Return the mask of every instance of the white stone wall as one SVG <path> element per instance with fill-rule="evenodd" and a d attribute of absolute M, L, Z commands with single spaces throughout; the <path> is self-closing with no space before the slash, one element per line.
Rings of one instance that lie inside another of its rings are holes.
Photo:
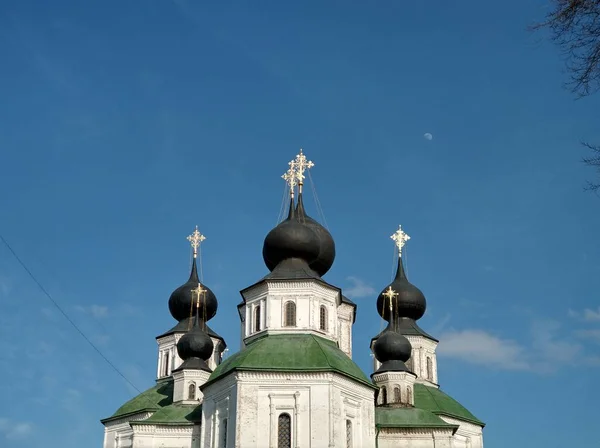
<path fill-rule="evenodd" d="M 173 426 L 169 425 L 156 425 L 134 424 L 132 426 L 134 435 L 132 448 L 200 448 L 200 430 L 199 425 Z"/>
<path fill-rule="evenodd" d="M 378 443 L 379 448 L 454 448 L 452 437 L 452 431 L 448 429 L 441 429 L 417 428 L 413 429 L 409 428 L 382 428 L 377 435 Z"/>
<path fill-rule="evenodd" d="M 430 386 L 439 387 L 438 377 L 437 360 L 436 354 L 437 342 L 431 340 L 422 336 L 405 335 L 412 345 L 411 357 L 406 364 L 409 369 L 418 376 L 415 382 L 426 384 Z M 378 370 L 381 364 L 373 355 L 374 367 L 374 371 Z M 432 367 L 428 370 L 428 359 Z"/>
<path fill-rule="evenodd" d="M 373 381 L 380 389 L 380 392 L 378 396 L 378 404 L 383 405 L 383 404 L 400 403 L 414 406 L 414 385 L 416 376 L 408 372 L 385 372 L 373 375 Z M 381 391 L 384 386 L 386 391 L 386 402 L 383 403 L 384 395 Z M 398 391 L 399 397 L 396 397 L 396 390 Z"/>
<path fill-rule="evenodd" d="M 483 448 L 483 428 L 477 425 L 452 418 L 444 416 L 440 416 L 440 418 L 448 423 L 455 425 L 459 425 L 459 428 L 453 438 L 453 443 L 452 448 Z"/>
<path fill-rule="evenodd" d="M 131 421 L 137 421 L 144 420 L 150 417 L 153 414 L 149 412 L 144 412 L 123 419 L 119 419 L 111 422 L 106 423 L 104 433 L 105 431 L 103 448 L 131 448 L 133 443 L 133 431 L 129 423 Z"/>
<path fill-rule="evenodd" d="M 351 422 L 352 446 L 356 448 L 374 448 L 374 390 L 368 386 L 357 383 L 335 373 L 296 373 L 240 372 L 204 389 L 202 448 L 264 448 L 277 446 L 278 417 L 282 413 L 290 414 L 292 424 L 292 446 L 296 448 L 346 448 L 346 430 L 347 420 Z M 228 431 L 227 444 L 223 445 L 223 438 L 219 436 L 219 427 L 224 418 L 228 419 Z"/>
<path fill-rule="evenodd" d="M 296 281 L 266 281 L 248 289 L 242 291 L 246 303 L 241 309 L 244 318 L 241 326 L 243 347 L 261 334 L 304 333 L 311 333 L 338 342 L 340 349 L 350 356 L 352 355 L 352 326 L 354 315 L 354 308 L 341 302 L 339 290 L 322 284 L 314 280 L 300 280 Z M 296 305 L 296 326 L 284 326 L 285 304 L 290 301 Z M 326 311 L 326 328 L 322 329 L 320 325 L 320 312 L 322 306 Z M 257 311 L 261 317 L 257 326 Z"/>
<path fill-rule="evenodd" d="M 176 345 L 179 340 L 185 333 L 175 333 L 157 339 L 158 348 L 157 379 L 164 378 L 170 376 L 173 370 L 177 369 L 181 365 L 183 361 L 178 354 Z M 221 340 L 211 337 L 214 347 L 212 356 L 207 362 L 210 368 L 213 370 L 221 363 L 221 355 L 220 348 Z"/>
<path fill-rule="evenodd" d="M 173 402 L 185 404 L 200 404 L 202 401 L 203 395 L 200 389 L 200 386 L 207 382 L 210 373 L 203 370 L 191 370 L 185 369 L 173 373 L 174 385 L 173 398 Z M 189 393 L 190 385 L 193 385 L 195 393 L 195 398 L 190 399 Z"/>

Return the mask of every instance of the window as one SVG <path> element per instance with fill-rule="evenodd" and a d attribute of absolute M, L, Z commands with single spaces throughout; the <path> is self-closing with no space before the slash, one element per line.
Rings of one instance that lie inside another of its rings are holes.
<path fill-rule="evenodd" d="M 296 306 L 294 302 L 289 301 L 285 304 L 284 309 L 284 326 L 288 327 L 292 326 L 296 326 Z"/>
<path fill-rule="evenodd" d="M 222 420 L 221 431 L 221 435 L 220 448 L 226 448 L 227 446 L 227 429 L 228 419 L 226 418 Z"/>
<path fill-rule="evenodd" d="M 278 423 L 278 441 L 277 448 L 291 448 L 291 419 L 290 415 L 286 413 L 279 414 Z"/>
<path fill-rule="evenodd" d="M 195 400 L 196 398 L 196 387 L 195 383 L 190 383 L 190 385 L 188 387 L 188 399 L 191 400 Z"/>
<path fill-rule="evenodd" d="M 433 374 L 432 361 L 430 357 L 427 357 L 426 363 L 427 375 L 427 379 L 431 381 L 433 381 Z"/>
<path fill-rule="evenodd" d="M 408 405 L 412 404 L 412 391 L 410 387 L 411 386 L 407 386 L 406 391 L 406 401 Z"/>
<path fill-rule="evenodd" d="M 394 402 L 396 403 L 400 403 L 401 401 L 401 391 L 399 386 L 395 386 L 394 389 Z"/>
<path fill-rule="evenodd" d="M 387 404 L 387 391 L 386 387 L 382 387 L 381 390 L 381 404 Z"/>
<path fill-rule="evenodd" d="M 351 420 L 347 419 L 346 422 L 346 448 L 351 448 L 353 447 L 353 443 L 352 424 Z"/>
<path fill-rule="evenodd" d="M 169 374 L 169 352 L 165 350 L 164 355 L 163 372 L 163 376 L 168 376 Z"/>
<path fill-rule="evenodd" d="M 320 316 L 319 326 L 320 330 L 325 331 L 327 331 L 327 311 L 326 307 L 322 305 L 320 308 Z"/>
<path fill-rule="evenodd" d="M 261 323 L 261 306 L 257 305 L 254 310 L 254 331 L 256 332 L 260 331 Z"/>

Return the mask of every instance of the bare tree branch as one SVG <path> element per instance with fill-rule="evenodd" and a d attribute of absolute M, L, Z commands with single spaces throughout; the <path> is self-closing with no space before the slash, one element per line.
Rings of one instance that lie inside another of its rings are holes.
<path fill-rule="evenodd" d="M 589 166 L 594 167 L 600 178 L 600 145 L 593 145 L 586 142 L 581 143 L 592 152 L 592 156 L 587 157 L 583 158 L 583 162 Z M 600 183 L 596 183 L 588 182 L 586 189 L 592 191 L 600 191 Z"/>
<path fill-rule="evenodd" d="M 546 15 L 546 20 L 530 28 L 535 30 L 542 29 L 549 29 L 552 40 L 558 45 L 565 60 L 566 66 L 571 78 L 566 84 L 568 88 L 579 97 L 590 95 L 600 89 L 600 0 L 551 0 L 553 7 L 552 11 Z"/>

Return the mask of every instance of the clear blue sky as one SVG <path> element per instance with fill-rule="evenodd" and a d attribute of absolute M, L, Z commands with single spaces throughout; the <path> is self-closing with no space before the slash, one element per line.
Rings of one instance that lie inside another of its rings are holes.
<path fill-rule="evenodd" d="M 262 239 L 277 222 L 283 186 L 280 175 L 301 146 L 316 165 L 311 174 L 339 255 L 326 280 L 341 287 L 360 304 L 353 337 L 355 360 L 370 374 L 369 340 L 382 326 L 375 309 L 375 295 L 390 281 L 393 245 L 389 237 L 400 223 L 412 237 L 407 247 L 408 277 L 425 292 L 430 306 L 421 326 L 439 339 L 440 385 L 486 423 L 485 448 L 590 447 L 597 443 L 597 381 L 600 365 L 600 199 L 582 189 L 595 174 L 581 163 L 580 139 L 600 142 L 598 119 L 600 95 L 577 101 L 561 87 L 565 77 L 557 50 L 525 27 L 545 14 L 546 1 L 482 1 L 278 2 L 106 1 L 100 2 L 11 0 L 0 4 L 0 231 L 74 321 L 140 390 L 153 385 L 156 367 L 156 336 L 174 324 L 166 306 L 171 291 L 187 279 L 189 266 L 188 235 L 197 223 L 207 239 L 203 246 L 205 283 L 216 293 L 221 306 L 211 326 L 225 337 L 233 353 L 239 347 L 238 292 L 267 273 L 261 258 Z M 4 246 L 0 245 L 0 445 L 9 448 L 100 446 L 104 431 L 99 421 L 135 394 L 53 307 Z M 309 213 L 318 218 L 313 198 L 308 198 Z"/>

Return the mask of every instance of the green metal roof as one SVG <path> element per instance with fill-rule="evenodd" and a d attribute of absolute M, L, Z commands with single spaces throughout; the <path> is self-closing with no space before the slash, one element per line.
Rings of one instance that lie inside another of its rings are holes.
<path fill-rule="evenodd" d="M 142 412 L 155 411 L 161 408 L 172 404 L 173 390 L 173 381 L 170 379 L 157 382 L 155 386 L 143 392 L 130 400 L 120 407 L 111 417 L 101 420 L 102 423 Z"/>
<path fill-rule="evenodd" d="M 483 427 L 485 424 L 476 417 L 462 405 L 439 389 L 418 383 L 414 385 L 414 397 L 415 407 L 432 412 L 433 414 L 447 416 L 475 424 Z"/>
<path fill-rule="evenodd" d="M 130 424 L 145 424 L 168 425 L 192 425 L 201 421 L 202 413 L 202 406 L 197 404 L 195 405 L 171 404 L 158 410 L 150 417 L 144 420 L 130 422 Z"/>
<path fill-rule="evenodd" d="M 310 372 L 329 371 L 339 373 L 371 387 L 375 388 L 355 362 L 338 348 L 335 342 L 310 334 L 286 334 L 284 335 L 268 335 L 254 341 L 243 349 L 225 360 L 217 367 L 203 387 L 236 370 L 255 371 L 300 372 Z"/>
<path fill-rule="evenodd" d="M 441 418 L 429 411 L 422 409 L 410 407 L 394 407 L 378 406 L 375 410 L 375 418 L 376 426 L 381 427 L 410 428 L 421 428 L 425 427 L 434 428 L 446 428 L 451 429 L 455 432 L 458 426 L 444 422 Z"/>

